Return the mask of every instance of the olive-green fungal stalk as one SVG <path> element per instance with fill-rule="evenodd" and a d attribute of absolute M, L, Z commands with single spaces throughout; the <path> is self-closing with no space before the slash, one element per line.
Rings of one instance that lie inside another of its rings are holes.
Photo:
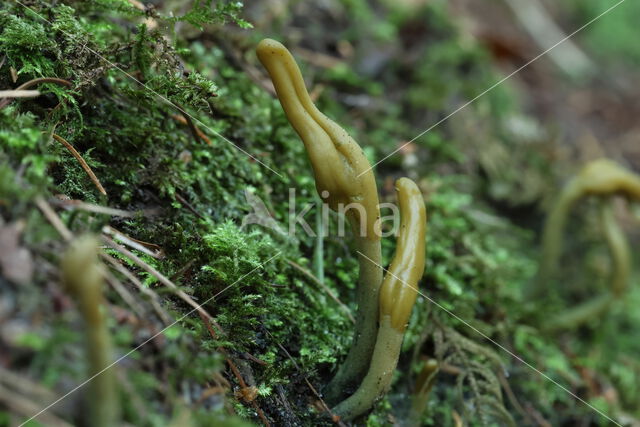
<path fill-rule="evenodd" d="M 545 328 L 548 331 L 572 329 L 592 319 L 598 318 L 601 314 L 606 312 L 614 301 L 622 297 L 627 289 L 631 272 L 631 255 L 629 245 L 625 235 L 616 221 L 611 204 L 607 203 L 602 206 L 601 223 L 612 261 L 612 269 L 609 280 L 610 291 L 568 310 L 549 320 Z"/>
<path fill-rule="evenodd" d="M 558 199 L 555 203 L 546 221 L 543 234 L 543 250 L 540 268 L 538 286 L 544 288 L 555 271 L 562 248 L 562 234 L 571 209 L 579 200 L 587 196 L 606 196 L 619 194 L 631 199 L 640 200 L 640 177 L 616 163 L 607 159 L 599 159 L 588 164 L 570 181 L 562 191 Z"/>
<path fill-rule="evenodd" d="M 327 117 L 316 108 L 309 96 L 299 68 L 290 52 L 279 42 L 266 38 L 260 42 L 257 48 L 257 56 L 269 73 L 279 99 L 289 121 L 304 143 L 314 174 L 317 191 L 333 211 L 345 212 L 354 233 L 359 262 L 359 276 L 356 298 L 358 309 L 353 343 L 345 361 L 327 388 L 326 393 L 328 400 L 336 399 L 349 388 L 355 386 L 364 376 L 368 368 L 377 333 L 378 295 L 383 273 L 379 267 L 381 260 L 379 203 L 375 179 L 369 163 L 360 146 L 338 125 Z"/>
<path fill-rule="evenodd" d="M 380 398 L 388 391 L 397 363 L 405 330 L 418 293 L 418 283 L 424 272 L 425 258 L 426 211 L 422 194 L 414 182 L 407 178 L 401 178 L 396 182 L 396 186 L 401 216 L 401 221 L 395 254 L 380 290 L 379 330 L 369 369 L 360 386 L 355 393 L 332 409 L 333 413 L 345 420 L 350 420 L 366 412 Z"/>
<path fill-rule="evenodd" d="M 535 293 L 540 294 L 546 290 L 555 271 L 562 248 L 562 235 L 571 209 L 580 199 L 590 196 L 605 198 L 604 203 L 611 204 L 608 200 L 612 195 L 621 195 L 631 199 L 640 200 L 640 176 L 607 159 L 600 159 L 587 164 L 564 188 L 549 215 L 543 233 L 543 253 Z M 546 322 L 545 329 L 554 330 L 573 328 L 605 312 L 616 298 L 620 298 L 626 290 L 630 275 L 631 265 L 630 250 L 625 236 L 616 222 L 610 206 L 604 204 L 601 219 L 602 228 L 605 235 L 613 263 L 612 272 L 609 281 L 610 292 L 604 295 L 598 296 L 551 319 Z"/>
<path fill-rule="evenodd" d="M 61 267 L 64 283 L 67 290 L 76 300 L 85 323 L 86 344 L 89 369 L 88 376 L 92 379 L 88 385 L 89 389 L 88 397 L 90 424 L 100 427 L 111 427 L 118 425 L 119 407 L 116 386 L 116 378 L 112 369 L 108 369 L 112 362 L 112 352 L 111 339 L 107 326 L 102 290 L 104 269 L 98 258 L 98 245 L 96 239 L 90 236 L 84 236 L 73 242 L 62 258 Z"/>
<path fill-rule="evenodd" d="M 429 395 L 434 385 L 436 376 L 439 370 L 438 362 L 434 359 L 428 359 L 425 363 L 420 373 L 416 382 L 414 391 L 412 395 L 412 403 L 408 418 L 406 425 L 408 427 L 419 427 L 421 424 L 421 420 L 426 409 L 428 401 Z"/>

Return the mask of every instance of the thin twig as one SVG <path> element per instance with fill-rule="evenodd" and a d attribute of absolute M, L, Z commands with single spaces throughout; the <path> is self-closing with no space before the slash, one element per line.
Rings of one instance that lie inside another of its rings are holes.
<path fill-rule="evenodd" d="M 127 211 L 84 202 L 80 200 L 67 200 L 56 198 L 50 199 L 50 203 L 55 206 L 70 210 L 76 209 L 99 214 L 103 214 L 117 217 L 128 218 L 134 218 L 137 216 L 142 215 L 147 217 L 156 215 L 160 213 L 160 209 L 148 209 L 137 211 Z"/>
<path fill-rule="evenodd" d="M 40 410 L 40 405 L 31 401 L 12 390 L 0 385 L 0 403 L 11 411 L 25 417 L 30 416 L 34 413 Z M 50 413 L 42 413 L 40 419 L 40 421 L 46 425 L 56 427 L 71 427 L 72 425 Z"/>
<path fill-rule="evenodd" d="M 197 142 L 198 138 L 202 140 L 209 145 L 213 145 L 212 144 L 211 140 L 195 125 L 191 119 L 188 114 L 183 114 L 179 115 L 173 114 L 170 116 L 175 120 L 182 124 L 187 125 L 190 129 Z"/>
<path fill-rule="evenodd" d="M 302 371 L 297 363 L 284 346 L 274 339 L 273 335 L 265 328 L 265 331 L 276 344 L 285 354 L 289 358 L 300 375 L 303 377 L 309 388 L 316 397 L 322 406 L 329 415 L 332 421 L 336 424 L 341 427 L 346 427 L 344 423 L 341 421 L 339 416 L 335 415 L 324 401 L 320 395 L 310 382 L 306 376 Z"/>
<path fill-rule="evenodd" d="M 78 161 L 82 167 L 89 176 L 92 181 L 96 186 L 101 193 L 106 196 L 107 194 L 104 188 L 92 170 L 76 149 L 67 141 L 63 138 L 53 132 L 52 136 L 54 139 L 64 145 Z"/>
<path fill-rule="evenodd" d="M 105 226 L 101 229 L 103 233 L 110 235 L 116 240 L 153 258 L 158 259 L 164 259 L 164 252 L 161 247 L 155 244 L 141 241 L 128 236 L 116 229 L 110 226 Z"/>
<path fill-rule="evenodd" d="M 328 294 L 334 301 L 338 303 L 352 323 L 355 323 L 355 320 L 351 313 L 350 309 L 323 283 L 309 271 L 300 265 L 291 260 L 287 259 L 286 258 L 286 262 L 309 278 L 315 283 L 322 288 L 322 290 Z"/>
<path fill-rule="evenodd" d="M 40 95 L 40 91 L 36 90 L 0 90 L 0 97 L 7 98 L 25 98 L 36 97 Z"/>
<path fill-rule="evenodd" d="M 198 212 L 197 211 L 187 200 L 178 193 L 176 191 L 175 195 L 176 199 L 195 215 L 201 219 L 204 219 L 204 216 Z"/>
<path fill-rule="evenodd" d="M 145 311 L 143 307 L 139 304 L 133 296 L 119 280 L 112 274 L 107 270 L 105 270 L 105 280 L 116 292 L 132 309 L 140 319 L 145 319 Z"/>
<path fill-rule="evenodd" d="M 58 232 L 62 236 L 65 241 L 69 241 L 73 238 L 73 234 L 71 232 L 66 226 L 57 214 L 45 200 L 41 197 L 36 197 L 35 202 L 36 206 L 41 210 L 43 214 L 51 224 Z"/>
<path fill-rule="evenodd" d="M 118 244 L 108 237 L 103 235 L 102 238 L 105 243 L 111 248 L 116 250 L 153 276 L 165 286 L 175 293 L 177 296 L 200 313 L 213 322 L 216 327 L 219 327 L 203 307 L 197 303 L 187 294 L 165 276 L 130 251 Z"/>
<path fill-rule="evenodd" d="M 57 78 L 36 78 L 25 83 L 16 88 L 16 90 L 26 90 L 38 84 L 45 83 L 51 83 L 58 84 L 64 86 L 71 87 L 72 83 L 66 80 Z M 2 98 L 0 101 L 0 109 L 4 108 L 7 105 L 12 102 L 13 98 Z"/>
<path fill-rule="evenodd" d="M 227 352 L 223 347 L 218 347 L 217 349 L 225 358 L 232 372 L 236 378 L 242 390 L 246 390 L 248 386 L 241 375 L 239 370 Z M 250 403 L 266 427 L 270 427 L 270 423 L 259 406 L 255 400 L 248 401 L 247 399 L 243 399 L 248 403 Z M 215 331 L 211 326 L 210 319 L 205 318 L 200 312 L 201 318 L 210 334 L 212 338 L 217 339 L 217 335 Z"/>
<path fill-rule="evenodd" d="M 158 295 L 149 288 L 143 285 L 141 281 L 123 265 L 121 261 L 105 253 L 101 253 L 101 257 L 111 264 L 114 268 L 124 276 L 142 293 L 148 297 L 156 313 L 165 325 L 172 324 L 173 320 L 160 305 L 160 299 Z"/>
<path fill-rule="evenodd" d="M 527 422 L 527 424 L 532 424 L 532 421 L 528 414 L 522 406 L 519 401 L 517 397 L 513 391 L 502 369 L 498 369 L 497 376 L 502 386 L 506 393 L 509 400 L 513 406 Z"/>
<path fill-rule="evenodd" d="M 513 12 L 520 23 L 530 35 L 537 45 L 542 49 L 546 49 L 563 38 L 564 42 L 549 52 L 548 57 L 562 70 L 572 76 L 581 77 L 591 75 L 596 71 L 596 65 L 575 43 L 568 39 L 565 33 L 552 18 L 542 3 L 536 0 L 505 0 L 504 2 Z"/>

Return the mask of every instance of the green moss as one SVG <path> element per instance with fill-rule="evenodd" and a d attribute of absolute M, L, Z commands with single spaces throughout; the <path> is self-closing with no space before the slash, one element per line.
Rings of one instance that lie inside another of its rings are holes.
<path fill-rule="evenodd" d="M 349 346 L 353 326 L 339 305 L 292 263 L 309 270 L 316 240 L 301 233 L 288 237 L 255 225 L 241 228 L 243 217 L 252 211 L 245 198 L 245 189 L 259 196 L 277 221 L 286 228 L 289 208 L 299 211 L 314 200 L 314 182 L 301 142 L 287 123 L 279 103 L 253 81 L 224 44 L 176 32 L 178 22 L 204 28 L 214 38 L 228 35 L 212 25 L 225 21 L 244 28 L 239 3 L 202 1 L 179 17 L 164 16 L 164 10 L 141 12 L 124 0 L 101 1 L 29 2 L 49 23 L 10 1 L 0 5 L 0 51 L 7 58 L 0 70 L 0 87 L 14 87 L 8 67 L 18 70 L 19 84 L 36 77 L 58 77 L 72 81 L 72 88 L 41 84 L 42 97 L 17 101 L 0 110 L 0 212 L 4 221 L 26 220 L 22 241 L 39 265 L 29 286 L 9 286 L 17 302 L 17 317 L 29 320 L 23 338 L 11 344 L 12 368 L 60 392 L 84 380 L 78 317 L 59 300 L 56 265 L 64 243 L 33 203 L 34 197 L 60 195 L 125 210 L 156 209 L 155 213 L 122 218 L 59 210 L 62 220 L 76 234 L 108 224 L 135 238 L 159 245 L 166 256 L 161 260 L 137 253 L 205 307 L 224 331 L 214 338 L 189 306 L 121 255 L 117 257 L 147 286 L 160 296 L 163 309 L 180 322 L 130 355 L 121 364 L 124 421 L 137 425 L 166 425 L 180 418 L 185 404 L 195 425 L 239 422 L 228 411 L 257 422 L 254 409 L 233 394 L 240 388 L 218 348 L 238 363 L 244 379 L 258 390 L 257 404 L 275 424 L 316 425 L 329 422 L 309 403 L 317 400 L 305 380 L 321 391 Z M 521 290 L 535 272 L 535 246 L 531 235 L 495 212 L 488 199 L 532 204 L 542 195 L 530 181 L 549 170 L 534 144 L 520 145 L 503 126 L 518 110 L 516 97 L 505 87 L 468 108 L 475 140 L 491 143 L 469 149 L 469 135 L 460 130 L 466 122 L 444 123 L 417 141 L 417 166 L 403 166 L 404 156 L 393 156 L 376 170 L 383 198 L 390 198 L 382 179 L 406 173 L 419 178 L 428 195 L 428 270 L 420 286 L 424 294 L 559 381 L 580 381 L 578 370 L 561 348 L 531 327 L 539 306 L 522 298 Z M 302 64 L 313 82 L 326 84 L 318 106 L 350 130 L 372 160 L 381 159 L 400 140 L 410 139 L 498 80 L 485 49 L 462 38 L 442 2 L 433 2 L 410 13 L 384 1 L 375 8 L 365 1 L 348 1 L 343 7 L 353 9 L 355 24 L 339 21 L 336 38 L 353 42 L 359 54 L 338 67 L 324 71 Z M 478 424 L 505 423 L 505 410 L 520 423 L 524 419 L 495 385 L 500 371 L 507 370 L 514 393 L 525 402 L 542 402 L 536 408 L 555 425 L 586 418 L 589 410 L 503 353 L 496 357 L 491 344 L 422 297 L 413 313 L 392 391 L 362 423 L 377 427 L 403 415 L 420 354 L 439 354 L 463 369 L 464 377 L 443 376 L 437 381 L 425 420 L 430 425 L 453 425 L 452 409 L 462 413 L 471 406 L 483 414 Z M 593 368 L 627 392 L 620 405 L 631 412 L 638 399 L 638 365 L 625 356 L 639 352 L 636 341 L 615 339 L 616 331 L 633 331 L 638 322 L 632 313 L 639 295 L 632 291 L 626 313 L 622 307 L 594 335 L 599 351 L 578 340 L 570 343 L 579 354 L 588 354 Z M 331 235 L 324 242 L 325 285 L 355 312 L 352 301 L 358 266 L 345 240 Z M 159 331 L 162 325 L 153 315 L 130 323 L 132 310 L 113 290 L 107 295 L 113 309 L 111 327 L 119 354 L 125 354 Z M 417 49 L 413 56 L 389 58 L 377 69 L 366 64 L 368 37 L 402 51 Z M 53 130 L 75 146 L 105 186 L 108 196 L 102 196 L 67 150 L 48 137 Z M 197 118 L 196 125 L 212 141 L 209 146 L 175 118 L 180 107 Z M 409 46 L 403 32 L 417 28 L 417 22 L 428 22 L 420 46 Z M 220 372 L 232 387 L 199 401 L 203 391 L 215 387 Z M 498 147 L 489 161 L 476 158 L 474 149 Z M 144 308 L 151 313 L 148 300 L 118 275 Z M 393 239 L 385 239 L 383 250 L 387 261 L 393 250 Z M 154 30 L 141 23 L 148 14 L 159 24 Z M 66 411 L 62 418 L 73 423 L 80 414 Z M 523 171 L 534 177 L 524 186 L 519 179 Z M 290 206 L 289 188 L 296 188 L 295 206 Z M 239 45 L 261 37 L 254 30 Z M 248 54 L 239 61 L 250 66 L 254 56 Z M 286 396 L 290 410 L 283 410 L 282 396 Z M 352 101 L 367 98 L 364 107 Z M 250 159 L 232 144 L 256 157 Z M 254 159 L 279 172 L 277 176 Z M 522 197 L 523 188 L 536 190 Z M 121 69 L 97 57 L 92 50 Z"/>

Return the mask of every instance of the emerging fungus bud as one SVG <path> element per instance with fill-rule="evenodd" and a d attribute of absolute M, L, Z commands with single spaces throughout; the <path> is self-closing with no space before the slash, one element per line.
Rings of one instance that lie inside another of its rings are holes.
<path fill-rule="evenodd" d="M 366 412 L 381 397 L 388 391 L 398 359 L 404 334 L 418 291 L 418 282 L 424 273 L 425 257 L 426 212 L 420 189 L 410 179 L 402 178 L 396 182 L 401 215 L 401 221 L 396 252 L 383 282 L 380 292 L 380 325 L 370 367 L 361 385 L 354 394 L 336 406 L 332 412 L 345 420 L 352 419 Z"/>
<path fill-rule="evenodd" d="M 116 386 L 116 377 L 110 368 L 112 356 L 111 338 L 107 326 L 102 291 L 104 270 L 98 259 L 98 248 L 96 239 L 86 235 L 74 241 L 62 258 L 61 267 L 65 288 L 76 301 L 80 310 L 85 323 L 86 344 L 89 369 L 88 375 L 90 379 L 88 400 L 91 424 L 100 427 L 110 427 L 118 425 L 119 407 Z"/>
<path fill-rule="evenodd" d="M 408 418 L 406 425 L 408 427 L 419 427 L 421 424 L 421 420 L 426 409 L 430 392 L 434 385 L 437 374 L 439 370 L 438 362 L 434 359 L 428 359 L 425 363 L 417 379 L 412 397 L 412 403 Z"/>
<path fill-rule="evenodd" d="M 284 45 L 274 40 L 266 39 L 260 42 L 256 50 L 258 58 L 268 71 L 281 104 L 289 121 L 303 141 L 313 169 L 317 191 L 327 202 L 331 209 L 345 214 L 349 220 L 355 236 L 356 248 L 359 253 L 359 276 L 356 298 L 358 309 L 353 343 L 345 361 L 334 378 L 327 387 L 326 396 L 329 401 L 336 401 L 363 378 L 368 368 L 377 333 L 378 295 L 382 279 L 381 262 L 379 201 L 374 175 L 369 163 L 360 146 L 350 137 L 346 131 L 319 111 L 312 102 L 295 59 Z"/>

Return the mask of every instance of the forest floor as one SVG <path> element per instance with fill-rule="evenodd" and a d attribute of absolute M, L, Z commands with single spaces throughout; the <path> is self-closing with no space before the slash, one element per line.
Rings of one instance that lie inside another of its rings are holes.
<path fill-rule="evenodd" d="M 625 291 L 604 311 L 570 327 L 557 328 L 557 315 L 607 292 L 622 269 L 603 213 L 613 205 L 613 219 L 632 249 L 640 244 L 640 214 L 630 197 L 586 197 L 568 216 L 558 271 L 543 281 L 539 272 L 544 224 L 563 186 L 588 163 L 605 156 L 631 171 L 640 172 L 640 50 L 635 37 L 640 5 L 632 2 L 588 1 L 355 0 L 226 2 L 165 0 L 9 1 L 0 3 L 0 92 L 0 123 L 0 425 L 50 425 L 237 426 L 257 424 L 282 426 L 346 424 L 333 416 L 324 391 L 352 344 L 358 262 L 351 237 L 334 233 L 341 218 L 332 214 L 325 239 L 289 227 L 291 214 L 319 201 L 303 144 L 289 124 L 254 47 L 266 36 L 284 42 L 298 62 L 313 101 L 357 140 L 374 169 L 381 202 L 395 202 L 394 181 L 404 175 L 416 181 L 428 206 L 427 265 L 390 391 L 353 425 L 526 425 L 539 426 L 640 425 L 640 293 L 637 251 L 632 251 Z M 60 266 L 73 243 L 86 234 L 96 239 L 99 256 L 88 251 L 77 273 Z M 105 285 L 90 304 L 69 288 L 75 277 L 88 282 L 95 265 Z M 429 394 L 419 394 L 420 374 L 433 359 L 440 366 Z M 394 238 L 381 242 L 384 266 L 393 258 Z M 316 233 L 320 214 L 314 207 L 305 218 Z M 18 88 L 40 93 L 15 93 Z"/>

